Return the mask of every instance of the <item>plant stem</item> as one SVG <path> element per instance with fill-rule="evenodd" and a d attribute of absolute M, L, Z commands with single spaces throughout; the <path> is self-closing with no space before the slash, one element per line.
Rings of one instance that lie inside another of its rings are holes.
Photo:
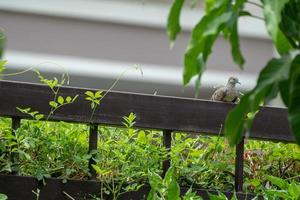
<path fill-rule="evenodd" d="M 4 74 L 0 74 L 1 77 L 11 76 L 20 75 L 29 71 L 30 71 L 36 67 L 30 67 L 22 71 L 14 73 Z"/>
<path fill-rule="evenodd" d="M 251 15 L 251 17 L 264 21 L 266 20 L 262 17 L 254 15 Z"/>
<path fill-rule="evenodd" d="M 63 194 L 67 196 L 69 199 L 74 200 L 76 199 L 74 198 L 64 191 L 63 190 Z"/>
<path fill-rule="evenodd" d="M 143 72 L 141 68 L 137 66 L 133 66 L 135 67 L 131 67 L 126 69 L 121 73 L 110 87 L 99 100 L 100 103 L 102 99 L 112 90 L 124 75 L 126 72 L 134 68 L 134 69 L 138 69 L 142 72 L 141 73 L 143 77 Z M 90 123 L 92 123 L 92 119 L 97 108 L 98 104 L 96 104 L 94 108 L 90 117 Z"/>
<path fill-rule="evenodd" d="M 259 4 L 255 2 L 249 1 L 246 2 L 253 5 L 254 5 L 258 7 L 263 8 L 263 5 Z"/>

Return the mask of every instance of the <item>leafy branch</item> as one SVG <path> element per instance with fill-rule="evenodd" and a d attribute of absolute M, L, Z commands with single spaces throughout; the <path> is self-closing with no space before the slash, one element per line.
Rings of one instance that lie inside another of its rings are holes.
<path fill-rule="evenodd" d="M 300 0 L 261 0 L 261 5 L 255 2 L 244 0 L 205 0 L 205 14 L 194 27 L 192 31 L 191 37 L 184 56 L 184 61 L 183 84 L 187 85 L 195 75 L 198 77 L 196 84 L 196 92 L 199 89 L 201 76 L 206 68 L 206 64 L 212 51 L 213 46 L 217 38 L 221 36 L 228 40 L 231 46 L 231 53 L 233 61 L 242 69 L 245 62 L 240 47 L 238 29 L 238 18 L 245 16 L 250 16 L 255 17 L 251 13 L 244 9 L 246 3 L 254 5 L 263 9 L 264 18 L 260 18 L 265 21 L 266 28 L 280 56 L 270 60 L 260 73 L 257 83 L 254 89 L 248 92 L 241 98 L 241 102 L 228 114 L 224 128 L 224 132 L 231 145 L 237 144 L 241 140 L 244 133 L 249 131 L 253 121 L 260 107 L 261 102 L 268 101 L 275 98 L 279 92 L 285 104 L 288 108 L 289 122 L 298 144 L 300 144 L 300 106 L 297 102 L 300 98 L 300 22 Z M 169 12 L 167 32 L 172 45 L 180 31 L 180 16 L 184 0 L 174 0 Z"/>

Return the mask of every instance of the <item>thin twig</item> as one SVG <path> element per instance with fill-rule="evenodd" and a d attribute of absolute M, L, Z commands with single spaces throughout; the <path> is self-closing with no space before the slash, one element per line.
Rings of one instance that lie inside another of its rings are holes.
<path fill-rule="evenodd" d="M 139 70 L 140 70 L 142 76 L 143 76 L 143 72 L 141 68 L 139 66 L 135 65 L 135 66 L 125 69 L 117 78 L 114 82 L 110 87 L 99 100 L 100 103 L 102 99 L 112 90 L 121 79 L 124 75 L 126 73 L 130 70 L 134 69 Z M 95 106 L 92 111 L 92 113 L 89 120 L 91 124 L 92 122 L 92 120 L 98 105 L 95 105 Z"/>
<path fill-rule="evenodd" d="M 65 195 L 67 195 L 65 196 L 72 200 L 77 200 L 64 191 L 62 193 Z"/>

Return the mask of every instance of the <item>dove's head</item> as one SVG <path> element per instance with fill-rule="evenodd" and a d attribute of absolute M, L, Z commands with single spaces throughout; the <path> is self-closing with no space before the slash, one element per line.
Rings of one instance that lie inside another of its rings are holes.
<path fill-rule="evenodd" d="M 232 76 L 232 78 L 231 76 L 228 80 L 228 85 L 233 86 L 235 86 L 238 82 L 238 84 L 242 84 L 240 83 L 238 78 Z"/>

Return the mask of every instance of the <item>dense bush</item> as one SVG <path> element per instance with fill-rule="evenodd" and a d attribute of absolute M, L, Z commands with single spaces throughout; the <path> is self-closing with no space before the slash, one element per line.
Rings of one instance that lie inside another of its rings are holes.
<path fill-rule="evenodd" d="M 65 179 L 75 179 L 86 180 L 90 175 L 88 169 L 88 161 L 94 154 L 96 163 L 94 167 L 98 174 L 97 178 L 103 183 L 104 188 L 103 193 L 111 193 L 116 197 L 124 192 L 137 189 L 148 182 L 149 173 L 162 174 L 162 162 L 166 159 L 168 152 L 162 145 L 162 132 L 158 131 L 133 129 L 135 115 L 131 114 L 124 118 L 125 128 L 99 126 L 98 149 L 88 155 L 88 126 L 80 124 L 74 124 L 63 122 L 43 122 L 32 120 L 23 120 L 21 126 L 16 132 L 16 136 L 13 135 L 10 126 L 11 120 L 2 117 L 0 121 L 0 172 L 6 174 L 17 172 L 22 175 L 32 175 L 41 180 L 48 177 L 57 177 Z M 220 137 L 212 137 L 200 135 L 180 133 L 174 133 L 172 137 L 172 146 L 170 156 L 176 179 L 180 185 L 214 189 L 225 191 L 233 191 L 234 185 L 234 150 Z M 249 140 L 246 145 L 245 155 L 245 191 L 261 192 L 271 185 L 267 175 L 272 175 L 290 181 L 300 181 L 300 149 L 294 144 L 286 144 Z M 11 162 L 11 153 L 18 153 L 19 161 Z"/>

